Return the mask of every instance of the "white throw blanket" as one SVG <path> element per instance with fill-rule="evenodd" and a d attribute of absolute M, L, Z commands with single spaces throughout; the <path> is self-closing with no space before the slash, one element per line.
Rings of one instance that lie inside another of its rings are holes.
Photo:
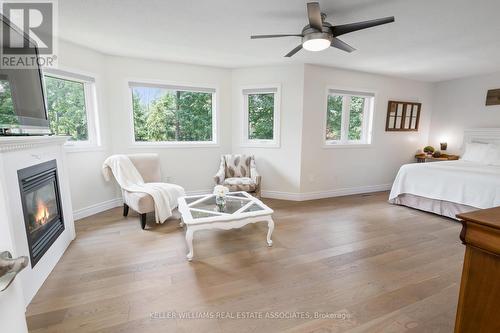
<path fill-rule="evenodd" d="M 403 165 L 400 169 L 392 187 L 389 199 L 391 203 L 398 196 L 405 193 L 432 199 L 447 201 L 483 209 L 500 205 L 500 167 L 480 164 L 479 163 L 462 161 L 450 161 L 427 163 L 418 163 Z"/>
<path fill-rule="evenodd" d="M 180 186 L 174 184 L 164 183 L 145 183 L 142 177 L 129 158 L 125 155 L 112 155 L 104 161 L 102 170 L 104 177 L 108 182 L 111 178 L 111 173 L 115 177 L 121 188 L 126 191 L 131 192 L 147 193 L 153 198 L 155 209 L 155 215 L 156 223 L 163 223 L 166 219 L 172 215 L 172 210 L 176 208 L 178 198 L 185 195 L 184 189 Z"/>

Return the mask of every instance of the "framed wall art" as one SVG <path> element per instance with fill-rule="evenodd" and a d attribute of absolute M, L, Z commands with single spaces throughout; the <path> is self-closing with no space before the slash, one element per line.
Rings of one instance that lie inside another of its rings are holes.
<path fill-rule="evenodd" d="M 421 109 L 421 103 L 411 102 L 393 101 L 389 101 L 388 106 L 386 124 L 386 131 L 418 131 L 419 122 Z"/>

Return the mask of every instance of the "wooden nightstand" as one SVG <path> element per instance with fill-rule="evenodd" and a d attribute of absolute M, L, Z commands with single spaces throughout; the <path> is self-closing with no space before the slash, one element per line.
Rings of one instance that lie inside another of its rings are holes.
<path fill-rule="evenodd" d="M 456 155 L 441 154 L 441 156 L 439 157 L 434 157 L 424 154 L 416 154 L 415 157 L 418 163 L 434 162 L 443 161 L 454 160 L 458 160 L 460 156 Z"/>

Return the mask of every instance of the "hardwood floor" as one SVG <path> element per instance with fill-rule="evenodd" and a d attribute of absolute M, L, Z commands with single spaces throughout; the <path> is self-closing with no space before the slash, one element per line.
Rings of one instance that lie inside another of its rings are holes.
<path fill-rule="evenodd" d="M 403 207 L 386 204 L 387 192 L 302 202 L 265 200 L 275 210 L 274 219 L 276 223 L 272 249 L 266 246 L 267 224 L 249 225 L 239 230 L 221 231 L 203 231 L 194 235 L 195 257 L 192 263 L 187 262 L 184 232 L 175 220 L 156 226 L 149 216 L 149 230 L 140 230 L 139 216 L 131 214 L 126 218 L 122 217 L 120 207 L 77 222 L 77 236 L 27 309 L 28 328 L 33 332 L 396 332 L 453 332 L 464 248 L 459 240 L 460 224 L 454 221 Z M 187 311 L 194 315 L 209 311 L 227 318 L 173 319 L 164 318 L 171 313 L 182 314 Z M 265 316 L 281 316 L 302 313 L 302 318 L 286 319 L 235 319 L 227 316 L 244 316 L 246 311 Z M 349 316 L 345 319 L 309 318 L 316 312 Z M 163 318 L 151 319 L 151 313 L 159 313 Z"/>

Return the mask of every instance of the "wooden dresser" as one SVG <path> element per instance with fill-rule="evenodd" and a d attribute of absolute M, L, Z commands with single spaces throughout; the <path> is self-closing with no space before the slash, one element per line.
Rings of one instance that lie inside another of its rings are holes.
<path fill-rule="evenodd" d="M 462 221 L 463 227 L 460 237 L 466 247 L 455 326 L 455 333 L 473 333 L 500 332 L 500 207 L 459 214 L 457 217 Z"/>

